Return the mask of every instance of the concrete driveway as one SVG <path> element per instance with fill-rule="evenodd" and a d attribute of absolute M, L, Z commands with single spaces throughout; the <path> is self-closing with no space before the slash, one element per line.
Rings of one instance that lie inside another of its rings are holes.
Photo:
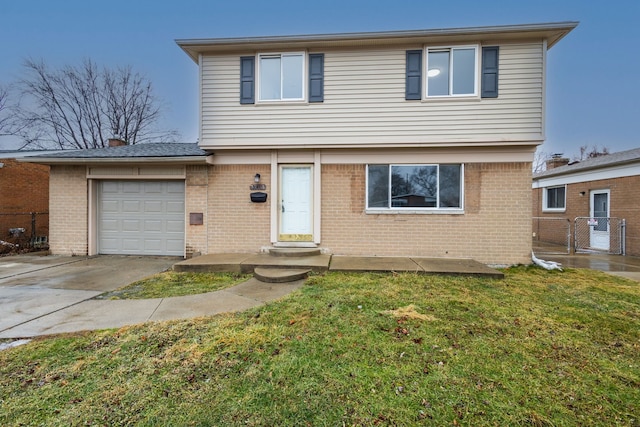
<path fill-rule="evenodd" d="M 24 324 L 88 300 L 102 293 L 113 290 L 154 274 L 167 270 L 180 259 L 173 257 L 131 256 L 67 257 L 57 256 L 34 256 L 21 255 L 0 258 L 0 337 L 10 335 L 10 330 Z"/>

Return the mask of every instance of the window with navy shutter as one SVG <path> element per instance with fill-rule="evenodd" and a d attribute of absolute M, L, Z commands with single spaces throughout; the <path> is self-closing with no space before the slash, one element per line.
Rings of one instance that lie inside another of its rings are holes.
<path fill-rule="evenodd" d="M 406 81 L 405 100 L 420 100 L 422 97 L 421 83 L 422 79 L 422 50 L 410 50 L 406 52 Z"/>
<path fill-rule="evenodd" d="M 309 54 L 309 102 L 323 102 L 324 84 L 324 54 Z"/>
<path fill-rule="evenodd" d="M 255 104 L 255 59 L 254 55 L 249 57 L 240 57 L 240 64 L 241 84 L 240 91 L 240 104 Z"/>
<path fill-rule="evenodd" d="M 482 98 L 498 98 L 498 66 L 499 46 L 482 47 L 482 87 L 481 94 Z"/>

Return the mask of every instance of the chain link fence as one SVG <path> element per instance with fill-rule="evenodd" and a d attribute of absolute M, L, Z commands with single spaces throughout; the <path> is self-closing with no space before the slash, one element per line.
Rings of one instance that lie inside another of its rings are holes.
<path fill-rule="evenodd" d="M 0 254 L 29 252 L 32 251 L 48 249 L 49 221 L 49 212 L 5 213 L 0 212 Z"/>
<path fill-rule="evenodd" d="M 624 219 L 612 217 L 577 217 L 574 221 L 575 251 L 583 253 L 592 252 L 599 252 L 620 255 L 624 255 L 626 251 L 625 246 L 625 234 L 626 224 Z"/>
<path fill-rule="evenodd" d="M 571 223 L 569 219 L 558 217 L 533 217 L 532 230 L 532 245 L 533 251 L 537 254 L 567 254 L 571 252 Z"/>

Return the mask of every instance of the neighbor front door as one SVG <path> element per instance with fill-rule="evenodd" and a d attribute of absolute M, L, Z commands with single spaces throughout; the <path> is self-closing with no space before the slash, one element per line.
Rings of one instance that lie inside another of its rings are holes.
<path fill-rule="evenodd" d="M 279 169 L 280 175 L 280 188 L 279 209 L 280 213 L 279 230 L 279 241 L 284 242 L 313 242 L 313 208 L 312 204 L 313 178 L 313 165 L 281 165 Z"/>
<path fill-rule="evenodd" d="M 592 219 L 592 224 L 590 227 L 590 247 L 599 250 L 610 250 L 609 197 L 610 193 L 609 190 L 594 190 L 590 192 L 590 215 Z"/>

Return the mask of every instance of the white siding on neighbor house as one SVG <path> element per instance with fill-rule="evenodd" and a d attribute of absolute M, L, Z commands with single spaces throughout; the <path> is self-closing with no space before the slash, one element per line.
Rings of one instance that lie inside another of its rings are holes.
<path fill-rule="evenodd" d="M 501 45 L 499 60 L 499 97 L 495 99 L 446 99 L 415 101 L 405 101 L 405 49 L 351 50 L 325 50 L 324 81 L 324 103 L 278 103 L 241 105 L 239 101 L 240 55 L 203 56 L 201 64 L 201 148 L 233 148 L 269 146 L 290 147 L 380 146 L 402 144 L 446 144 L 458 142 L 480 143 L 485 142 L 535 142 L 544 139 L 543 111 L 544 46 L 541 42 Z"/>

